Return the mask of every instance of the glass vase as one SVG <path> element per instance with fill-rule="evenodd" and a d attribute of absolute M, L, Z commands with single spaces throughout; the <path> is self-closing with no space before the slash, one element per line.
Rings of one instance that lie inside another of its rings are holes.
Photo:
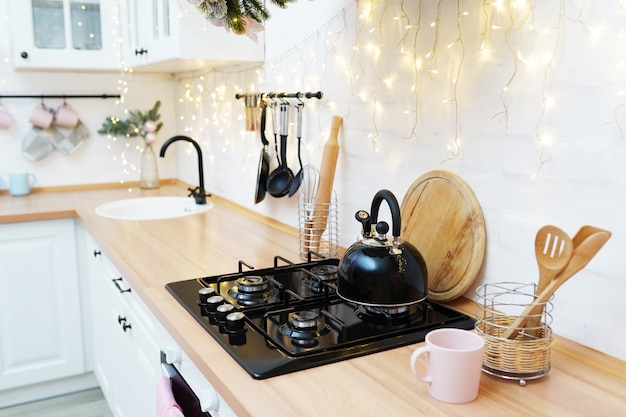
<path fill-rule="evenodd" d="M 151 144 L 146 144 L 141 157 L 140 180 L 140 188 L 145 189 L 154 189 L 160 187 L 158 172 L 157 159 Z"/>

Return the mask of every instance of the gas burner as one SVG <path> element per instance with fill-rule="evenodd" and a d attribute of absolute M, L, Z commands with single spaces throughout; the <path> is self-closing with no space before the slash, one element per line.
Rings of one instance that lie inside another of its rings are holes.
<path fill-rule="evenodd" d="M 305 347 L 312 347 L 318 344 L 318 338 L 323 335 L 327 334 L 331 331 L 330 327 L 319 321 L 319 314 L 311 310 L 304 310 L 290 313 L 288 322 L 280 326 L 280 332 L 285 336 L 289 337 L 294 345 Z"/>
<path fill-rule="evenodd" d="M 326 286 L 325 284 L 329 282 L 336 281 L 337 277 L 338 267 L 335 265 L 320 265 L 311 268 L 302 280 L 316 293 L 322 292 Z"/>
<path fill-rule="evenodd" d="M 409 306 L 387 307 L 383 307 L 365 306 L 365 310 L 366 310 L 368 314 L 374 315 L 378 315 L 396 317 L 402 316 L 407 314 L 409 310 Z"/>
<path fill-rule="evenodd" d="M 415 304 L 409 305 L 394 307 L 377 307 L 373 306 L 357 305 L 354 311 L 355 316 L 361 320 L 369 324 L 387 327 L 401 327 L 415 320 L 420 320 L 422 313 L 422 309 Z"/>
<path fill-rule="evenodd" d="M 228 290 L 228 294 L 238 302 L 239 304 L 248 306 L 266 304 L 271 298 L 275 297 L 278 291 L 265 277 L 253 275 L 238 278 L 236 282 L 237 284 Z"/>
<path fill-rule="evenodd" d="M 320 265 L 311 268 L 310 271 L 324 281 L 333 280 L 337 278 L 338 266 L 334 265 Z"/>

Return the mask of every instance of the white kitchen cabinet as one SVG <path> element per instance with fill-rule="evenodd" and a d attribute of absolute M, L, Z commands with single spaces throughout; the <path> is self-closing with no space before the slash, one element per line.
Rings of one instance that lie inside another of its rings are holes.
<path fill-rule="evenodd" d="M 11 389 L 82 374 L 86 372 L 81 316 L 81 309 L 76 247 L 75 224 L 72 219 L 0 224 L 0 392 Z"/>
<path fill-rule="evenodd" d="M 117 0 L 11 0 L 9 17 L 12 27 L 13 62 L 15 69 L 48 70 L 119 70 L 120 62 L 118 40 L 118 15 Z"/>
<path fill-rule="evenodd" d="M 258 32 L 256 41 L 245 35 L 237 35 L 210 23 L 189 2 L 177 0 L 123 0 L 120 5 L 120 13 L 123 65 L 139 71 L 166 72 L 173 73 L 204 69 L 221 66 L 248 63 L 261 63 L 264 59 L 264 32 Z"/>
<path fill-rule="evenodd" d="M 155 330 L 155 320 L 147 308 L 112 264 L 99 250 L 93 241 L 88 238 L 88 253 L 97 260 L 91 262 L 94 276 L 90 277 L 94 351 L 94 371 L 113 414 L 117 417 L 151 417 L 156 415 L 156 382 L 160 372 L 160 349 Z"/>

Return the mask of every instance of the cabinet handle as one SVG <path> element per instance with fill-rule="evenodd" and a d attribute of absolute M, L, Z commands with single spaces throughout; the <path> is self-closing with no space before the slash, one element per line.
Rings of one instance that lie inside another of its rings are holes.
<path fill-rule="evenodd" d="M 126 332 L 127 330 L 132 328 L 131 324 L 128 324 L 127 321 L 126 317 L 121 317 L 123 316 L 118 315 L 118 322 L 122 327 L 123 331 Z"/>
<path fill-rule="evenodd" d="M 27 59 L 29 55 L 28 54 L 26 51 L 22 51 L 20 54 L 20 57 L 24 59 Z"/>
<path fill-rule="evenodd" d="M 135 49 L 135 55 L 140 55 L 147 54 L 148 52 L 148 50 L 143 48 L 137 49 Z"/>
<path fill-rule="evenodd" d="M 120 282 L 124 279 L 121 276 L 120 278 L 114 279 L 112 279 L 112 281 L 120 293 L 131 292 L 132 289 L 130 287 L 126 289 L 122 289 L 119 283 Z"/>
<path fill-rule="evenodd" d="M 100 251 L 94 249 L 93 254 L 94 257 L 97 257 L 101 255 L 101 251 Z"/>

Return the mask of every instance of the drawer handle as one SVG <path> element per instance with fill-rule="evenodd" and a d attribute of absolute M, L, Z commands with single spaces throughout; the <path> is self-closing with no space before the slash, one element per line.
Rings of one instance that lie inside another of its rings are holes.
<path fill-rule="evenodd" d="M 95 250 L 93 252 L 93 256 L 96 257 L 97 257 L 101 255 L 101 251 Z"/>
<path fill-rule="evenodd" d="M 132 289 L 129 287 L 126 289 L 122 289 L 120 285 L 120 283 L 123 279 L 121 276 L 120 278 L 114 279 L 112 279 L 112 281 L 120 293 L 131 292 Z"/>
<path fill-rule="evenodd" d="M 123 331 L 126 332 L 128 328 L 129 329 L 133 329 L 132 328 L 131 324 L 127 323 L 127 321 L 126 317 L 121 317 L 123 316 L 118 315 L 118 322 L 122 327 Z"/>

